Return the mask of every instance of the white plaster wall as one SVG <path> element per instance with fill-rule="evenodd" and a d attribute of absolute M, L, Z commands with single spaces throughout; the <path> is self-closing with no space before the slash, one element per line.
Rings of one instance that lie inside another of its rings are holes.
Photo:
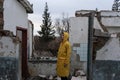
<path fill-rule="evenodd" d="M 109 33 L 113 33 L 120 32 L 120 17 L 102 17 L 101 20 L 102 24 L 106 26 L 106 27 L 109 32 Z"/>
<path fill-rule="evenodd" d="M 76 43 L 87 43 L 88 39 L 88 23 L 89 25 L 88 21 L 88 17 L 71 17 L 70 20 L 69 24 L 70 22 L 70 40 L 71 44 Z M 96 29 L 100 29 L 102 32 L 103 30 L 100 25 L 96 17 L 94 17 L 94 28 Z"/>
<path fill-rule="evenodd" d="M 15 40 L 15 37 L 4 36 L 0 36 L 0 57 L 5 57 L 16 58 L 16 59 L 18 62 L 17 68 L 18 66 L 17 70 L 18 68 L 18 75 L 17 73 L 18 77 L 18 80 L 21 80 L 21 63 L 20 50 L 19 51 L 20 47 L 19 41 Z"/>
<path fill-rule="evenodd" d="M 101 13 L 100 12 L 101 16 L 120 16 L 120 11 L 100 11 Z"/>
<path fill-rule="evenodd" d="M 70 41 L 72 46 L 74 42 L 75 43 L 87 43 L 88 35 L 88 17 L 71 17 L 69 21 L 71 22 L 69 22 L 70 24 L 70 34 L 69 32 L 70 36 Z"/>
<path fill-rule="evenodd" d="M 3 57 L 13 57 L 18 58 L 19 57 L 18 53 L 19 55 L 19 45 L 16 43 L 14 41 L 11 37 L 1 37 L 0 40 L 0 56 Z"/>
<path fill-rule="evenodd" d="M 104 47 L 102 47 L 98 52 L 97 50 L 96 60 L 120 60 L 120 38 L 115 37 L 111 37 L 113 38 L 109 38 L 111 39 L 106 43 Z"/>
<path fill-rule="evenodd" d="M 103 25 L 108 26 L 112 26 L 110 27 L 115 26 L 116 26 L 120 28 L 120 17 L 102 17 L 101 20 Z"/>
<path fill-rule="evenodd" d="M 28 28 L 28 16 L 25 9 L 24 8 L 17 0 L 4 0 L 4 7 L 3 5 L 4 9 L 4 30 L 9 30 L 13 32 L 14 34 L 15 36 L 16 34 L 16 26 L 24 28 Z"/>
<path fill-rule="evenodd" d="M 120 32 L 120 12 L 118 11 L 100 11 L 101 13 L 101 21 L 103 25 L 105 25 L 109 32 L 110 33 Z"/>

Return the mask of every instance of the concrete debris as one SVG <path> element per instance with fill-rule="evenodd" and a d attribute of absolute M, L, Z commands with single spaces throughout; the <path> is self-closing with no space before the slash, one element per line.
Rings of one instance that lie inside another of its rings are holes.
<path fill-rule="evenodd" d="M 86 75 L 84 71 L 83 70 L 79 70 L 75 72 L 75 77 L 81 76 L 85 76 Z"/>

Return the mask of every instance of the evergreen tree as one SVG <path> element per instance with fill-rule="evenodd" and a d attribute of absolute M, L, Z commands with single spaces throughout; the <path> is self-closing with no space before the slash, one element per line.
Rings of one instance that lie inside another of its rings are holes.
<path fill-rule="evenodd" d="M 39 36 L 42 36 L 43 39 L 48 40 L 53 39 L 54 38 L 55 30 L 52 28 L 55 28 L 50 25 L 52 25 L 51 16 L 50 18 L 50 13 L 48 11 L 48 6 L 46 1 L 44 13 L 42 17 L 43 17 L 43 21 L 42 19 L 43 24 L 39 27 L 41 27 L 41 31 L 39 31 L 37 32 L 41 35 Z"/>

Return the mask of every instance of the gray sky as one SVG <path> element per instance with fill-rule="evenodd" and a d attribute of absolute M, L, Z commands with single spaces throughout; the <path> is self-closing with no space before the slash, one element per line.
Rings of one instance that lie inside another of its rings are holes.
<path fill-rule="evenodd" d="M 42 15 L 44 10 L 45 4 L 46 1 L 48 5 L 48 6 L 52 21 L 54 22 L 56 18 L 62 18 L 62 13 L 64 13 L 66 18 L 67 14 L 69 18 L 70 17 L 74 17 L 75 15 L 75 11 L 78 10 L 95 10 L 97 8 L 99 10 L 111 10 L 113 2 L 115 1 L 113 0 L 28 0 L 32 5 L 33 3 L 33 8 L 34 12 L 33 14 L 29 14 L 29 19 L 33 22 L 34 26 L 34 35 L 36 35 L 38 30 L 41 28 L 39 27 L 42 23 Z"/>

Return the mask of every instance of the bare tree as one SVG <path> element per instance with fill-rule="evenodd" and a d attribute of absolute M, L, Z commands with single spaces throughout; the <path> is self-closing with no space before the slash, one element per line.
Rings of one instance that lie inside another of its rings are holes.
<path fill-rule="evenodd" d="M 58 17 L 55 22 L 55 24 L 58 34 L 62 33 L 61 32 L 61 29 L 60 20 Z"/>
<path fill-rule="evenodd" d="M 69 19 L 67 14 L 67 16 L 66 18 L 64 13 L 62 13 L 62 19 L 58 19 L 60 18 L 56 19 L 55 25 L 57 29 L 57 31 L 59 35 L 64 31 L 70 32 L 69 31 Z"/>

